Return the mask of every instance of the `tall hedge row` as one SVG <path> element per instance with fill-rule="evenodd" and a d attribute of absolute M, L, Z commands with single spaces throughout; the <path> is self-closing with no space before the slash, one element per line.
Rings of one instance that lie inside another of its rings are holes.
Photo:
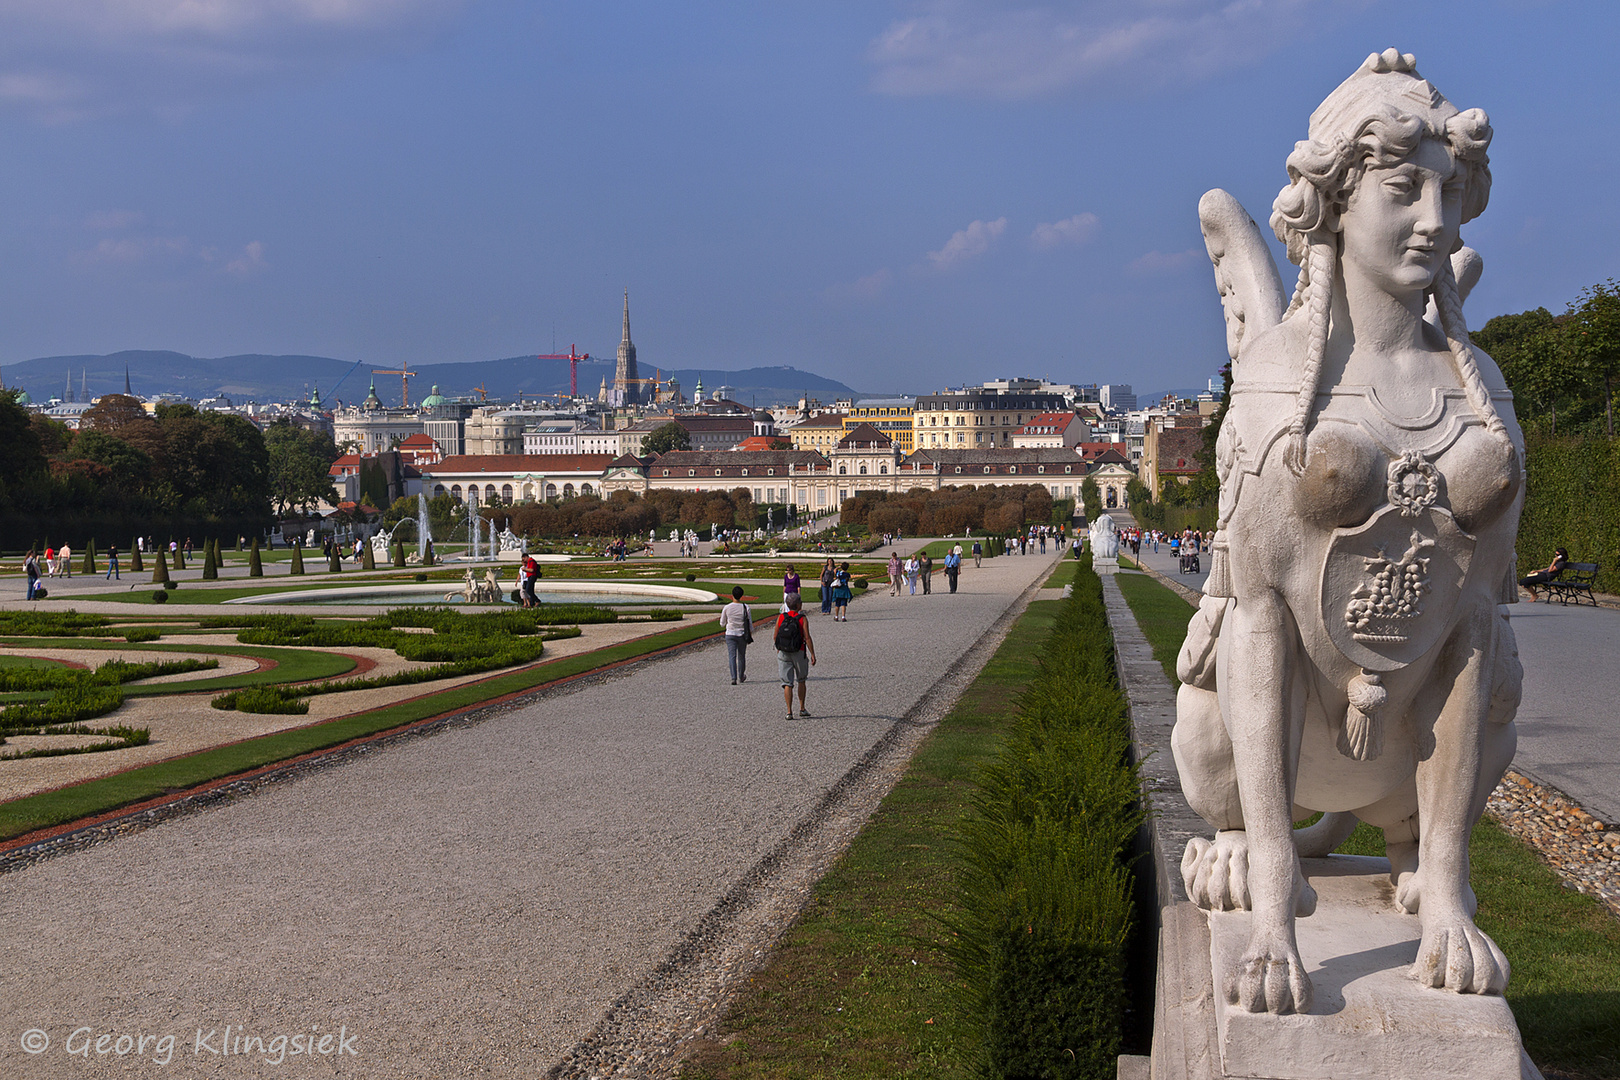
<path fill-rule="evenodd" d="M 1552 438 L 1531 436 L 1526 447 L 1527 488 L 1516 548 L 1520 576 L 1549 565 L 1556 547 L 1566 547 L 1573 562 L 1592 562 L 1600 565 L 1596 588 L 1607 593 L 1620 593 L 1620 438 Z"/>
<path fill-rule="evenodd" d="M 996 761 L 981 774 L 974 810 L 961 832 L 966 866 L 959 885 L 953 952 L 964 987 L 964 1013 L 983 1035 L 980 1074 L 994 1078 L 1110 1078 L 1115 1075 L 1125 1013 L 1125 953 L 1133 922 L 1131 874 L 1125 861 L 1142 816 L 1136 770 L 1128 761 L 1129 739 L 1124 698 L 1118 685 L 1100 583 L 1084 554 L 1073 595 L 1064 605 L 1040 659 L 1038 674 L 1020 698 L 1016 727 Z"/>

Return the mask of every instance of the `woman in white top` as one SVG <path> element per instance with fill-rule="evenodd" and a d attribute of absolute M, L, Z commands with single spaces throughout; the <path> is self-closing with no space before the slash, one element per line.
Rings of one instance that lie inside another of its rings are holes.
<path fill-rule="evenodd" d="M 732 591 L 733 601 L 723 608 L 719 620 L 724 630 L 732 685 L 746 681 L 746 649 L 751 637 L 752 618 L 748 606 L 741 602 L 744 592 L 742 586 L 734 586 Z"/>

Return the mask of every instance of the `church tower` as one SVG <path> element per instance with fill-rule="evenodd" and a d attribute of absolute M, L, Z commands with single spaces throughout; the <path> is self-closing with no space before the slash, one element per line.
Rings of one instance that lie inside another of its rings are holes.
<path fill-rule="evenodd" d="M 625 291 L 622 339 L 618 349 L 614 389 L 615 405 L 632 406 L 640 404 L 642 400 L 642 385 L 638 382 L 639 374 L 636 356 L 636 349 L 631 339 L 628 299 L 628 290 Z"/>

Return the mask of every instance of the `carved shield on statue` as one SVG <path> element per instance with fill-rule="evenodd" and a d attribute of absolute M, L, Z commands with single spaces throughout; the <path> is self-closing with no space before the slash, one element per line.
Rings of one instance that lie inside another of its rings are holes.
<path fill-rule="evenodd" d="M 1477 541 L 1460 529 L 1449 511 L 1430 507 L 1413 514 L 1411 508 L 1388 505 L 1358 528 L 1335 530 L 1323 567 L 1320 592 L 1323 623 L 1333 643 L 1345 657 L 1368 671 L 1387 672 L 1417 660 L 1435 646 L 1449 631 Z"/>

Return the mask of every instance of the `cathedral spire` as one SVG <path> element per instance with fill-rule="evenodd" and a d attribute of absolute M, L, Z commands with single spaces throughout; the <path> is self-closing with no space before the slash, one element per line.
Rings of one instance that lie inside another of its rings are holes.
<path fill-rule="evenodd" d="M 615 405 L 632 406 L 640 404 L 643 400 L 642 388 L 636 358 L 636 348 L 631 339 L 629 316 L 628 293 L 626 288 L 624 302 L 623 335 L 618 350 L 613 396 Z"/>
<path fill-rule="evenodd" d="M 133 396 L 131 388 L 129 368 L 126 362 L 126 373 L 124 394 L 127 396 Z"/>

